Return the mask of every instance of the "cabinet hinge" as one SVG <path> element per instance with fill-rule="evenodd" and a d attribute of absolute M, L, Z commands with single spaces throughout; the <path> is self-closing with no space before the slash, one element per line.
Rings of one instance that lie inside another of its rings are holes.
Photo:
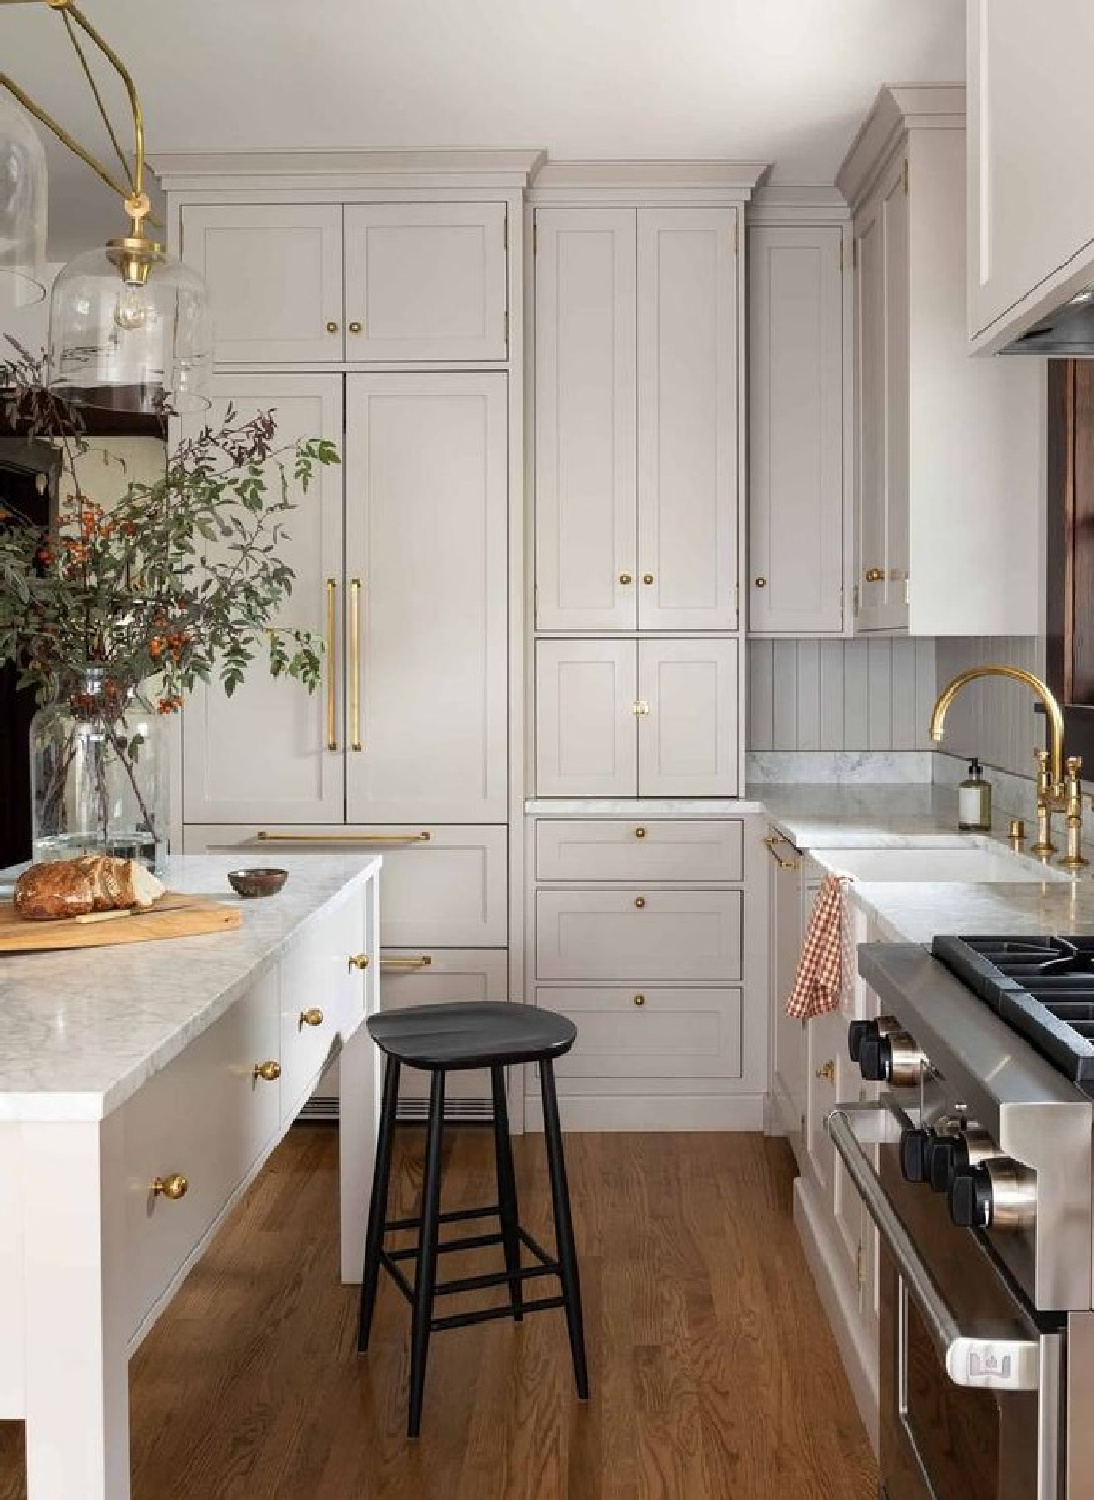
<path fill-rule="evenodd" d="M 538 223 L 533 219 L 532 234 L 532 244 L 533 254 L 537 253 L 538 249 Z"/>
<path fill-rule="evenodd" d="M 838 247 L 838 264 L 841 271 L 844 269 L 844 247 L 842 235 L 841 234 Z"/>
<path fill-rule="evenodd" d="M 733 242 L 734 254 L 739 253 L 739 218 L 735 215 L 734 219 Z"/>
<path fill-rule="evenodd" d="M 852 604 L 853 616 L 857 617 L 860 611 L 860 594 L 859 583 L 854 583 L 852 591 Z"/>
<path fill-rule="evenodd" d="M 859 255 L 859 244 L 857 238 L 852 240 L 852 266 L 857 267 Z"/>
<path fill-rule="evenodd" d="M 902 185 L 905 196 L 908 196 L 909 186 L 909 166 L 908 159 L 906 156 L 902 164 L 901 175 Z"/>
<path fill-rule="evenodd" d="M 506 213 L 503 217 L 503 249 L 508 250 L 509 241 L 508 230 L 508 214 Z"/>

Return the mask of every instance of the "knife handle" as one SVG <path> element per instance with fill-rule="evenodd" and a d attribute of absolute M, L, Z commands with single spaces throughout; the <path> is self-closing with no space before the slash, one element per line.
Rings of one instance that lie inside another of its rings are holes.
<path fill-rule="evenodd" d="M 90 913 L 77 916 L 73 920 L 80 924 L 93 924 L 117 919 L 130 917 L 135 914 L 134 909 L 128 908 L 119 908 L 111 910 Z"/>

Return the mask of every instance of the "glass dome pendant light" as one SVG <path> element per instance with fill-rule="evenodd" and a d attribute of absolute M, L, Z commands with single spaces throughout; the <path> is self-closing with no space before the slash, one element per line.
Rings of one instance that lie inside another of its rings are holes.
<path fill-rule="evenodd" d="M 46 294 L 45 255 L 48 183 L 46 157 L 42 143 L 27 114 L 18 104 L 0 94 L 0 320 L 42 300 Z"/>
<path fill-rule="evenodd" d="M 50 312 L 49 376 L 52 389 L 67 402 L 135 414 L 196 412 L 209 407 L 207 392 L 212 360 L 211 326 L 205 282 L 145 232 L 151 204 L 144 187 L 145 153 L 143 110 L 132 78 L 122 61 L 71 0 L 44 0 L 48 7 L 60 14 L 112 139 L 117 141 L 74 28 L 82 30 L 123 80 L 131 106 L 134 140 L 132 170 L 123 158 L 127 182 L 121 183 L 1 73 L 0 81 L 120 196 L 130 222 L 127 233 L 81 255 L 63 267 L 53 283 Z M 25 0 L 0 0 L 1 5 Z"/>

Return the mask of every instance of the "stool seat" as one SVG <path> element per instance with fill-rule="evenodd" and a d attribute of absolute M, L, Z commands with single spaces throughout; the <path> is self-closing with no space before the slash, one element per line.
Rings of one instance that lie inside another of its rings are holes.
<path fill-rule="evenodd" d="M 533 1062 L 561 1057 L 572 1048 L 577 1034 L 575 1025 L 567 1017 L 529 1005 L 505 1002 L 476 1002 L 468 1003 L 424 1005 L 402 1012 L 379 1013 L 367 1019 L 368 1032 L 383 1052 L 405 1064 L 424 1070 L 458 1070 Z"/>

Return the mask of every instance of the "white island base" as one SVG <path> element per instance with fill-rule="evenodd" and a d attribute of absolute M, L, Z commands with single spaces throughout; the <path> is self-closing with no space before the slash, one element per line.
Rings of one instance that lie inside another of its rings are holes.
<path fill-rule="evenodd" d="M 379 1006 L 378 860 L 307 856 L 290 860 L 290 881 L 278 897 L 244 904 L 240 931 L 182 940 L 85 951 L 0 957 L 0 1419 L 25 1420 L 28 1500 L 126 1500 L 130 1493 L 127 1362 L 226 1216 L 288 1129 L 329 1062 L 338 1055 L 341 1075 L 340 1163 L 342 1280 L 360 1280 L 376 1124 L 378 1061 L 363 1022 Z M 237 860 L 188 856 L 171 862 L 169 888 L 227 896 L 226 872 Z"/>

